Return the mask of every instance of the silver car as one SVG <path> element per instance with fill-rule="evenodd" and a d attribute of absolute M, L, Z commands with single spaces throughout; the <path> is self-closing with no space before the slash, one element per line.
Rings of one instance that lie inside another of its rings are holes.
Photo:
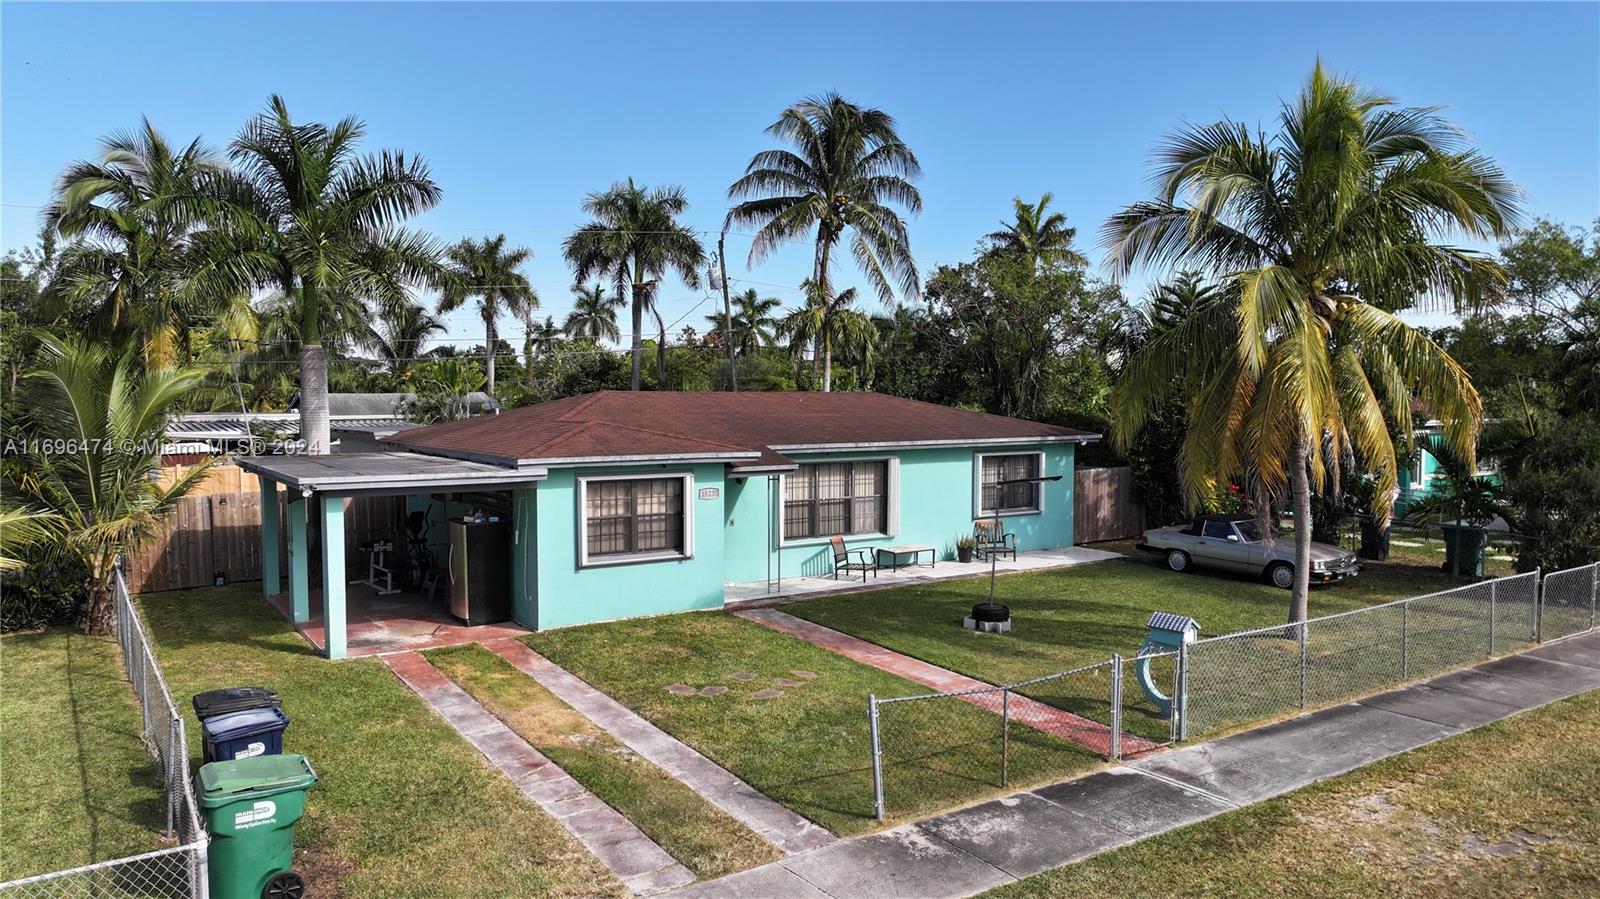
<path fill-rule="evenodd" d="M 1181 572 L 1199 566 L 1265 578 L 1279 588 L 1291 588 L 1293 578 L 1294 546 L 1291 538 L 1263 534 L 1260 524 L 1253 515 L 1202 515 L 1188 524 L 1146 531 L 1138 547 L 1143 550 L 1163 555 L 1169 568 Z M 1311 546 L 1311 582 L 1332 583 L 1356 576 L 1361 569 L 1354 554 L 1334 546 L 1313 542 Z"/>

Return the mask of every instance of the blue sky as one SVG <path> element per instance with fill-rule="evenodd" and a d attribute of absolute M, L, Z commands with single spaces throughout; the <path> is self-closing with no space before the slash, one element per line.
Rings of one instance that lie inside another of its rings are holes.
<path fill-rule="evenodd" d="M 571 305 L 559 241 L 582 220 L 581 197 L 624 177 L 685 187 L 691 226 L 715 231 L 726 209 L 725 190 L 754 152 L 771 145 L 763 130 L 789 102 L 830 89 L 892 113 L 924 166 L 924 214 L 911 222 L 913 249 L 924 270 L 969 256 L 976 240 L 1008 214 L 1010 197 L 1052 191 L 1096 260 L 1098 226 L 1115 208 L 1146 196 L 1147 157 L 1159 138 L 1185 119 L 1207 123 L 1222 117 L 1270 125 L 1280 99 L 1292 96 L 1317 57 L 1410 105 L 1442 104 L 1527 192 L 1531 211 L 1579 225 L 1600 214 L 1600 4 L 935 4 L 397 4 L 5 4 L 0 11 L 0 243 L 8 250 L 31 242 L 54 177 L 69 160 L 93 155 L 98 137 L 149 116 L 170 138 L 224 144 L 273 91 L 284 95 L 297 119 L 329 120 L 354 112 L 368 123 L 368 149 L 399 148 L 425 156 L 444 192 L 443 204 L 413 222 L 443 239 L 503 232 L 536 253 L 528 272 L 557 320 Z M 806 277 L 811 250 L 793 247 L 747 272 L 748 238 L 730 236 L 728 250 L 734 277 L 788 287 Z M 663 314 L 703 329 L 708 292 L 669 283 L 661 293 Z M 482 339 L 482 324 L 466 310 L 452 316 L 452 340 Z M 795 303 L 796 290 L 772 288 L 770 293 Z"/>

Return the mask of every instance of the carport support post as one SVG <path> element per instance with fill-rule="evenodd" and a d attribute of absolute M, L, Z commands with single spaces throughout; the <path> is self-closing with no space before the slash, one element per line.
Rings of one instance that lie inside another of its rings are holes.
<path fill-rule="evenodd" d="M 288 508 L 290 539 L 289 544 L 291 617 L 296 624 L 309 621 L 309 553 L 307 545 L 307 504 L 304 497 L 297 498 L 291 493 Z"/>
<path fill-rule="evenodd" d="M 281 592 L 280 573 L 280 561 L 278 552 L 279 522 L 276 482 L 266 477 L 258 477 L 260 488 L 261 540 L 262 577 L 264 594 L 271 596 Z"/>
<path fill-rule="evenodd" d="M 344 498 L 337 496 L 323 495 L 321 499 L 322 511 L 322 534 L 324 629 L 327 659 L 341 659 L 346 657 L 346 583 L 344 549 Z"/>

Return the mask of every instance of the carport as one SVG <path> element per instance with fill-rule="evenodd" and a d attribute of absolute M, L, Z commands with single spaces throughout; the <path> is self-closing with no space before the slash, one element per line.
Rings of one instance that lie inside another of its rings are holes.
<path fill-rule="evenodd" d="M 262 519 L 261 534 L 263 593 L 272 598 L 282 591 L 278 553 L 280 520 L 277 492 L 281 484 L 287 492 L 289 573 L 288 606 L 290 617 L 299 628 L 311 620 L 311 587 L 307 532 L 311 514 L 320 515 L 322 566 L 322 648 L 329 659 L 345 658 L 348 648 L 348 631 L 345 544 L 345 499 L 366 496 L 406 496 L 439 493 L 506 491 L 512 495 L 513 568 L 522 572 L 529 563 L 530 540 L 520 539 L 524 523 L 531 521 L 532 487 L 547 475 L 543 468 L 517 468 L 403 452 L 378 452 L 323 455 L 291 455 L 239 458 L 239 466 L 260 478 Z"/>

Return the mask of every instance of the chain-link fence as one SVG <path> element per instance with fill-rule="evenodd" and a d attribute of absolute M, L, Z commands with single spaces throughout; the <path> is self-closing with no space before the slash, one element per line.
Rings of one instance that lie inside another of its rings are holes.
<path fill-rule="evenodd" d="M 162 776 L 165 805 L 166 837 L 180 843 L 173 847 L 126 858 L 0 883 L 0 895 L 10 898 L 63 897 L 102 899 L 133 897 L 156 899 L 204 899 L 207 895 L 207 838 L 193 793 L 184 723 L 166 686 L 120 570 L 114 576 L 114 628 L 127 674 L 141 708 L 141 734 Z"/>
<path fill-rule="evenodd" d="M 940 802 L 1081 765 L 1085 751 L 1115 759 L 1135 755 L 1169 743 L 1339 702 L 1461 667 L 1544 640 L 1594 628 L 1600 596 L 1600 563 L 1543 576 L 1535 571 L 1313 619 L 1202 639 L 1172 651 L 1109 660 L 1016 683 L 973 690 L 883 699 L 868 697 L 876 816 L 936 807 Z"/>
<path fill-rule="evenodd" d="M 1549 640 L 1586 631 L 1595 627 L 1597 623 L 1597 606 L 1600 602 L 1600 562 L 1586 566 L 1552 573 L 1543 579 L 1540 618 L 1540 638 Z"/>

